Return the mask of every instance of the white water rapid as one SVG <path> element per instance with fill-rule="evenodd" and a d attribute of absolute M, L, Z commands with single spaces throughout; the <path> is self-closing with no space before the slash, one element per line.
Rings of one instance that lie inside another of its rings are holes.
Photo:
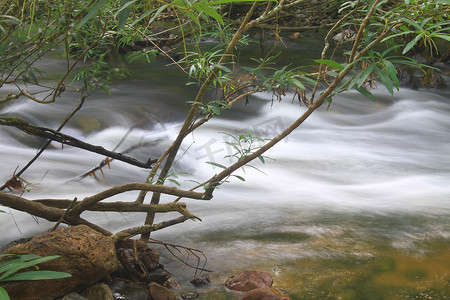
<path fill-rule="evenodd" d="M 265 165 L 258 161 L 252 164 L 267 174 L 248 168 L 235 173 L 245 178 L 245 183 L 234 177 L 218 190 L 211 201 L 186 200 L 189 209 L 201 218 L 204 222 L 187 222 L 152 234 L 153 238 L 201 249 L 209 258 L 207 268 L 220 272 L 219 279 L 227 273 L 257 266 L 281 275 L 277 282 L 288 282 L 296 274 L 305 276 L 279 287 L 295 297 L 303 290 L 315 290 L 302 280 L 308 278 L 319 285 L 312 275 L 330 272 L 330 264 L 339 261 L 355 271 L 355 264 L 362 264 L 378 257 L 393 257 L 400 271 L 406 256 L 426 260 L 434 253 L 444 253 L 449 246 L 450 234 L 450 90 L 402 90 L 391 96 L 381 88 L 375 92 L 377 101 L 372 102 L 355 93 L 347 93 L 334 98 L 329 109 L 318 110 L 295 132 L 268 152 Z M 130 153 L 142 160 L 157 157 L 174 137 L 187 108 L 185 103 L 195 90 L 174 83 L 171 73 L 164 80 L 155 76 L 119 83 L 112 88 L 112 97 L 102 93 L 92 96 L 62 132 L 111 150 L 134 124 L 144 119 L 148 120 L 132 130 L 118 152 L 141 141 L 153 143 Z M 209 122 L 195 134 L 187 138 L 177 170 L 189 173 L 177 179 L 185 188 L 196 185 L 186 179 L 204 180 L 221 170 L 204 162 L 211 161 L 226 165 L 231 163 L 225 157 L 230 149 L 226 146 L 227 136 L 218 132 L 244 133 L 251 129 L 254 135 L 267 138 L 278 133 L 300 115 L 305 108 L 296 102 L 292 104 L 290 95 L 281 103 L 272 103 L 269 96 L 259 95 L 250 99 L 250 103 Z M 98 164 L 104 157 L 54 143 L 22 177 L 31 183 L 31 192 L 23 194 L 27 198 L 82 198 L 118 184 L 143 180 L 147 173 L 141 169 L 116 161 L 103 169 L 104 177 L 98 172 L 99 183 L 91 176 L 77 182 L 68 181 Z M 21 168 L 33 157 L 42 141 L 28 136 L 13 128 L 0 128 L 0 182 L 6 182 L 17 167 Z M 20 100 L 0 108 L 0 116 L 19 116 L 36 125 L 57 127 L 77 99 L 67 93 L 54 105 L 46 106 Z M 0 206 L 10 215 L 0 214 L 0 244 L 48 230 L 51 225 L 44 221 Z M 144 214 L 91 213 L 82 215 L 112 231 L 143 224 Z M 431 259 L 440 271 L 436 274 L 428 274 L 427 280 L 450 273 L 450 265 Z M 182 269 L 175 259 L 165 258 L 171 272 L 192 275 L 193 271 Z M 132 202 L 138 193 L 126 193 L 113 199 Z M 160 214 L 157 221 L 173 218 L 176 214 Z M 307 261 L 315 261 L 317 270 Z M 341 265 L 332 270 L 343 270 Z"/>

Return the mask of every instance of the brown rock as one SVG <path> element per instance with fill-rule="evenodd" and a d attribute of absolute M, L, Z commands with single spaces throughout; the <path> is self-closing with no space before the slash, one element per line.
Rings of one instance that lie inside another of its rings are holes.
<path fill-rule="evenodd" d="M 93 286 L 91 286 L 85 289 L 81 294 L 83 296 L 90 300 L 114 300 L 114 298 L 110 289 L 108 285 L 104 283 L 100 283 Z"/>
<path fill-rule="evenodd" d="M 148 285 L 149 292 L 152 299 L 159 300 L 176 300 L 176 296 L 174 292 L 173 292 L 167 288 L 160 285 L 154 282 L 153 282 Z"/>
<path fill-rule="evenodd" d="M 228 289 L 238 291 L 248 291 L 259 288 L 265 287 L 269 287 L 273 284 L 273 280 L 270 274 L 266 272 L 258 270 L 251 269 L 243 272 L 237 275 L 232 276 L 226 280 L 225 285 Z"/>
<path fill-rule="evenodd" d="M 254 289 L 250 291 L 244 296 L 243 300 L 290 300 L 292 299 L 288 296 L 283 294 L 279 291 L 273 288 L 267 287 L 263 287 L 265 288 L 260 288 Z"/>
<path fill-rule="evenodd" d="M 1 285 L 9 292 L 11 299 L 17 300 L 24 299 L 29 300 L 40 299 L 38 300 L 51 299 L 63 295 L 74 290 L 78 287 L 93 285 L 119 267 L 119 262 L 116 257 L 114 243 L 112 239 L 84 225 L 79 226 L 63 228 L 55 231 L 42 234 L 35 237 L 26 243 L 15 246 L 7 250 L 6 253 L 25 254 L 33 254 L 42 256 L 57 255 L 61 255 L 57 259 L 46 262 L 39 265 L 40 270 L 51 270 L 72 273 L 72 277 L 63 279 L 31 281 L 26 282 L 26 289 L 23 282 L 15 282 Z"/>
<path fill-rule="evenodd" d="M 175 280 L 170 278 L 163 283 L 164 287 L 171 289 L 176 289 L 181 288 L 181 285 Z"/>

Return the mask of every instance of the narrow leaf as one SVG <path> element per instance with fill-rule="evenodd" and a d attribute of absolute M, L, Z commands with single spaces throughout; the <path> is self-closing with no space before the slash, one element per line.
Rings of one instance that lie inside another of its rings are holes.
<path fill-rule="evenodd" d="M 211 162 L 209 161 L 205 163 L 224 169 L 226 169 L 226 166 L 223 165 L 215 162 Z"/>
<path fill-rule="evenodd" d="M 87 14 L 86 15 L 77 26 L 78 29 L 85 25 L 98 11 L 106 2 L 108 0 L 99 0 L 98 2 L 89 9 Z"/>
<path fill-rule="evenodd" d="M 198 11 L 207 15 L 213 18 L 217 21 L 222 25 L 224 25 L 224 22 L 222 18 L 218 12 L 212 8 L 208 6 L 199 6 L 201 7 L 197 7 L 197 9 Z"/>
<path fill-rule="evenodd" d="M 34 266 L 40 263 L 55 259 L 59 257 L 58 255 L 53 255 L 55 256 L 50 256 L 42 257 L 26 262 L 21 262 L 16 264 L 6 272 L 0 277 L 0 281 L 10 276 L 19 270 Z"/>
<path fill-rule="evenodd" d="M 303 83 L 297 79 L 295 78 L 290 78 L 289 80 L 291 84 L 299 90 L 303 91 L 304 89 L 305 91 L 305 87 Z"/>
<path fill-rule="evenodd" d="M 360 74 L 360 76 L 357 82 L 357 86 L 360 87 L 361 87 L 368 77 L 373 71 L 376 66 L 376 64 L 375 63 L 371 63 L 370 65 L 363 70 Z"/>
<path fill-rule="evenodd" d="M 0 300 L 10 300 L 10 298 L 8 294 L 4 288 L 0 286 Z"/>
<path fill-rule="evenodd" d="M 150 24 L 158 17 L 160 13 L 168 7 L 168 4 L 164 4 L 166 5 L 161 6 L 156 12 L 154 16 L 149 20 L 148 24 Z"/>
<path fill-rule="evenodd" d="M 39 280 L 52 279 L 56 279 L 67 278 L 73 276 L 70 274 L 65 272 L 49 271 L 44 270 L 42 271 L 31 271 L 20 273 L 14 274 L 10 276 L 4 280 L 2 281 L 10 281 L 29 280 Z"/>
<path fill-rule="evenodd" d="M 258 159 L 264 164 L 265 164 L 265 160 L 263 156 L 261 154 L 259 157 L 258 155 Z"/>
<path fill-rule="evenodd" d="M 235 177 L 239 179 L 240 180 L 245 182 L 245 180 L 242 176 L 236 175 L 232 175 Z"/>
<path fill-rule="evenodd" d="M 320 64 L 324 64 L 334 68 L 341 71 L 345 68 L 344 66 L 334 61 L 325 59 L 317 59 L 313 61 Z"/>
<path fill-rule="evenodd" d="M 443 39 L 450 42 L 450 35 L 440 34 L 433 34 L 433 37 L 435 37 Z"/>
<path fill-rule="evenodd" d="M 0 15 L 1 18 L 8 19 L 6 22 L 8 23 L 15 24 L 19 24 L 22 22 L 19 19 L 13 16 L 7 15 Z"/>
<path fill-rule="evenodd" d="M 397 75 L 397 71 L 394 65 L 389 61 L 385 60 L 384 62 L 385 66 L 390 78 L 391 78 L 394 83 L 395 87 L 396 87 L 398 91 L 398 89 L 400 85 Z"/>
<path fill-rule="evenodd" d="M 422 33 L 418 35 L 411 41 L 406 45 L 402 52 L 402 54 L 406 54 L 409 50 L 415 46 L 417 42 L 421 39 L 424 34 Z"/>
<path fill-rule="evenodd" d="M 124 25 L 126 21 L 131 13 L 132 9 L 131 8 L 131 4 L 132 4 L 137 0 L 128 1 L 130 0 L 123 0 L 122 2 L 122 6 L 120 9 L 118 21 L 117 31 L 121 31 L 120 30 Z"/>
<path fill-rule="evenodd" d="M 393 83 L 389 76 L 384 70 L 380 69 L 378 69 L 376 73 L 379 75 L 380 79 L 385 86 L 388 91 L 389 91 L 392 96 L 393 94 Z"/>
<path fill-rule="evenodd" d="M 191 5 L 194 7 L 198 2 L 198 5 L 202 5 L 207 4 L 205 5 L 212 6 L 226 3 L 241 2 L 253 2 L 257 1 L 262 2 L 267 0 L 219 0 L 211 1 L 203 0 L 205 1 L 200 1 Z M 274 0 L 270 0 L 272 1 Z"/>
<path fill-rule="evenodd" d="M 355 89 L 362 94 L 362 95 L 370 100 L 375 102 L 376 100 L 372 93 L 364 88 L 365 87 L 356 87 Z"/>

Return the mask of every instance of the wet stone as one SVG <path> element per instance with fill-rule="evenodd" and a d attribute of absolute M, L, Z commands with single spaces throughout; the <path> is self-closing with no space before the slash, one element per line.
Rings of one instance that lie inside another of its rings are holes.
<path fill-rule="evenodd" d="M 249 291 L 253 289 L 261 288 L 266 287 L 271 287 L 273 283 L 273 280 L 270 274 L 266 272 L 258 270 L 251 269 L 243 272 L 237 275 L 232 276 L 226 280 L 225 285 L 228 289 L 236 291 Z"/>
<path fill-rule="evenodd" d="M 110 300 L 114 300 L 112 293 L 108 285 L 104 283 L 102 283 L 86 288 L 81 294 L 88 299 L 95 299 Z"/>
<path fill-rule="evenodd" d="M 157 268 L 150 271 L 149 272 L 149 281 L 147 282 L 155 282 L 159 284 L 163 284 L 170 278 L 171 274 L 162 267 L 161 266 Z"/>
<path fill-rule="evenodd" d="M 116 281 L 109 284 L 114 300 L 149 300 L 149 294 L 146 287 L 132 282 Z"/>
<path fill-rule="evenodd" d="M 210 282 L 211 282 L 208 274 L 204 274 L 191 280 L 190 283 L 194 285 L 195 286 L 202 286 L 210 284 Z"/>
<path fill-rule="evenodd" d="M 61 300 L 89 300 L 88 298 L 84 297 L 81 295 L 74 292 L 73 292 L 71 293 L 70 293 L 64 296 Z"/>
<path fill-rule="evenodd" d="M 149 292 L 152 299 L 157 300 L 176 300 L 176 296 L 174 292 L 165 287 L 153 282 L 148 285 Z"/>
<path fill-rule="evenodd" d="M 199 297 L 199 293 L 195 292 L 186 292 L 184 293 L 183 293 L 181 297 L 186 300 L 191 299 L 197 299 Z"/>
<path fill-rule="evenodd" d="M 260 288 L 254 289 L 248 292 L 243 298 L 243 300 L 290 300 L 292 299 L 288 296 L 283 294 L 279 291 L 273 288 L 267 287 L 263 287 L 265 288 Z"/>

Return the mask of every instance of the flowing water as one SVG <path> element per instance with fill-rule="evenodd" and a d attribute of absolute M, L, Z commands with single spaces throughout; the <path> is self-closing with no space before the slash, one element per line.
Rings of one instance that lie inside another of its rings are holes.
<path fill-rule="evenodd" d="M 391 96 L 381 88 L 376 92 L 377 102 L 372 102 L 355 93 L 347 93 L 335 98 L 330 108 L 317 111 L 295 132 L 268 152 L 265 165 L 258 161 L 252 164 L 266 174 L 248 167 L 235 173 L 245 178 L 245 182 L 232 178 L 218 190 L 211 201 L 186 200 L 189 210 L 202 218 L 202 222 L 189 221 L 152 234 L 152 238 L 202 250 L 209 260 L 205 268 L 215 271 L 210 274 L 213 284 L 200 290 L 201 299 L 240 299 L 223 288 L 226 277 L 249 268 L 259 268 L 274 275 L 274 287 L 296 299 L 448 299 L 450 275 L 450 101 L 450 90 L 403 90 Z M 129 153 L 142 160 L 157 157 L 175 136 L 188 107 L 185 103 L 195 94 L 195 87 L 187 87 L 176 69 L 157 64 L 150 69 L 135 65 L 144 74 L 117 84 L 111 88 L 112 96 L 100 93 L 89 98 L 81 110 L 65 128 L 63 132 L 111 150 L 129 132 L 119 151 L 140 143 L 146 145 Z M 229 136 L 218 132 L 241 134 L 250 131 L 261 137 L 270 137 L 278 133 L 305 110 L 288 95 L 282 103 L 272 103 L 271 97 L 262 94 L 251 98 L 248 105 L 238 105 L 235 110 L 209 122 L 183 144 L 183 154 L 177 164 L 177 171 L 187 172 L 178 179 L 184 188 L 196 185 L 187 179 L 204 180 L 221 170 L 205 162 L 231 164 L 229 158 L 223 158 L 232 150 L 223 142 L 230 141 Z M 101 173 L 97 172 L 98 181 L 91 176 L 79 181 L 70 181 L 99 163 L 104 157 L 55 143 L 23 176 L 31 185 L 31 191 L 23 196 L 29 198 L 82 198 L 117 184 L 142 180 L 148 174 L 143 170 L 115 161 Z M 29 137 L 13 128 L 0 128 L 0 182 L 7 180 L 17 166 L 22 167 L 33 157 L 42 140 Z M 57 127 L 77 99 L 75 94 L 66 93 L 53 105 L 45 106 L 20 100 L 1 107 L 0 115 L 20 116 L 37 125 Z M 2 230 L 0 243 L 46 231 L 51 225 L 42 220 L 0 206 L 10 214 L 1 214 L 0 223 Z M 142 224 L 146 215 L 129 213 L 85 213 L 85 217 L 112 231 Z M 185 267 L 160 247 L 166 268 L 188 289 L 196 289 L 187 283 L 194 275 L 194 270 Z M 133 201 L 138 193 L 132 192 L 117 196 L 112 200 Z M 58 60 L 53 59 L 43 62 L 55 72 L 59 69 Z M 196 265 L 195 257 L 182 250 L 179 255 Z M 176 217 L 175 212 L 157 216 L 158 221 Z"/>

